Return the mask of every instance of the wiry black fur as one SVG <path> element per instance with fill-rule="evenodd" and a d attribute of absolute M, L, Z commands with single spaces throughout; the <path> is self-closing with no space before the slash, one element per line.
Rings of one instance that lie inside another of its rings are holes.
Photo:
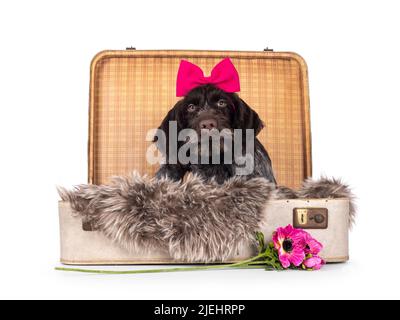
<path fill-rule="evenodd" d="M 188 128 L 193 129 L 200 133 L 200 123 L 202 119 L 214 119 L 217 124 L 216 129 L 220 130 L 225 129 L 242 129 L 243 133 L 243 145 L 242 149 L 244 153 L 246 149 L 245 129 L 253 129 L 255 137 L 262 129 L 264 124 L 255 111 L 250 108 L 236 93 L 228 93 L 219 89 L 212 85 L 205 85 L 196 88 L 191 91 L 170 110 L 162 122 L 159 128 L 165 132 L 167 139 L 167 144 L 164 149 L 164 155 L 168 162 L 169 150 L 169 145 L 168 141 L 169 131 L 169 121 L 176 121 L 178 126 L 178 131 Z M 167 163 L 162 165 L 156 174 L 157 178 L 167 177 L 176 181 L 180 180 L 188 172 L 192 172 L 207 180 L 214 178 L 218 183 L 222 183 L 226 180 L 236 175 L 237 163 L 229 164 L 224 164 L 222 160 L 221 164 L 192 164 L 184 165 L 180 163 L 175 164 Z M 263 177 L 276 184 L 272 168 L 271 160 L 268 153 L 258 139 L 255 138 L 254 145 L 254 172 L 247 178 L 259 177 Z M 182 146 L 184 142 L 177 141 L 178 148 Z M 225 102 L 222 107 L 218 104 L 220 100 Z M 159 144 L 156 145 L 161 149 Z"/>

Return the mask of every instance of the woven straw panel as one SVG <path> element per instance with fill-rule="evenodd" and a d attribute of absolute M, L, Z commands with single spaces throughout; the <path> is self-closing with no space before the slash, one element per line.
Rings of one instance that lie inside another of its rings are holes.
<path fill-rule="evenodd" d="M 241 85 L 240 95 L 260 116 L 267 124 L 258 137 L 270 154 L 278 184 L 298 188 L 303 179 L 311 175 L 311 152 L 307 68 L 302 58 L 292 53 L 258 52 L 177 51 L 106 51 L 100 53 L 94 58 L 91 68 L 89 148 L 89 182 L 97 184 L 107 183 L 111 176 L 126 174 L 134 170 L 151 175 L 157 170 L 157 166 L 148 164 L 146 160 L 146 151 L 151 142 L 146 142 L 146 134 L 149 129 L 157 128 L 163 118 L 176 102 L 175 91 L 176 74 L 181 59 L 186 59 L 200 66 L 207 76 L 215 64 L 225 57 L 229 56 L 239 72 Z"/>

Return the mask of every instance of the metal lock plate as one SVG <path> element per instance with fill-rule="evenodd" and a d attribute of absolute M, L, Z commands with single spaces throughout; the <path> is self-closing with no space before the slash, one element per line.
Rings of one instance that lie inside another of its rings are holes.
<path fill-rule="evenodd" d="M 293 208 L 293 225 L 295 228 L 308 229 L 328 229 L 328 208 Z"/>

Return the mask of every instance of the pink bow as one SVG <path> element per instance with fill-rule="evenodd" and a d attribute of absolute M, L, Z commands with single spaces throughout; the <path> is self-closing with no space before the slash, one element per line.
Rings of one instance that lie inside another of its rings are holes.
<path fill-rule="evenodd" d="M 196 65 L 185 60 L 181 60 L 177 76 L 176 89 L 176 96 L 180 97 L 184 96 L 196 87 L 207 84 L 211 84 L 227 92 L 236 92 L 240 91 L 239 75 L 233 64 L 229 58 L 226 58 L 221 61 L 213 68 L 209 77 L 205 77 L 203 71 Z"/>

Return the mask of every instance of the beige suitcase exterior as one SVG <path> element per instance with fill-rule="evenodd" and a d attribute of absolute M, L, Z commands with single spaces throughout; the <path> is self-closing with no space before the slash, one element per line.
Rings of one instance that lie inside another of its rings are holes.
<path fill-rule="evenodd" d="M 59 211 L 61 238 L 61 263 L 71 265 L 98 265 L 155 264 L 178 264 L 184 262 L 173 260 L 167 252 L 153 250 L 149 252 L 140 251 L 130 252 L 113 243 L 100 232 L 96 231 L 83 231 L 81 218 L 73 214 L 68 203 L 59 201 Z M 297 200 L 274 200 L 267 203 L 265 209 L 265 222 L 260 230 L 265 234 L 267 242 L 271 240 L 272 232 L 278 227 L 293 224 L 293 208 L 299 208 L 318 207 L 327 208 L 329 216 L 329 225 L 328 229 L 307 230 L 325 246 L 320 255 L 328 262 L 344 262 L 349 259 L 348 246 L 349 199 L 331 199 Z M 227 262 L 232 262 L 251 257 L 254 253 L 250 245 L 243 247 L 238 253 L 230 258 Z"/>
<path fill-rule="evenodd" d="M 127 50 L 123 51 L 104 51 L 95 56 L 91 65 L 88 160 L 89 164 L 88 182 L 96 184 L 107 183 L 112 176 L 124 175 L 134 170 L 153 176 L 158 167 L 146 163 L 145 155 L 149 142 L 144 141 L 147 130 L 157 128 L 166 113 L 176 103 L 175 90 L 176 73 L 181 59 L 187 59 L 198 65 L 207 73 L 221 58 L 230 57 L 240 75 L 241 87 L 240 96 L 254 108 L 267 125 L 258 136 L 270 154 L 278 184 L 298 189 L 304 179 L 312 175 L 311 150 L 311 140 L 307 67 L 305 62 L 298 54 L 283 52 L 184 51 L 165 50 L 154 51 Z M 166 252 L 128 252 L 112 243 L 97 231 L 83 231 L 81 219 L 72 212 L 68 203 L 59 202 L 61 253 L 61 263 L 68 264 L 146 264 L 182 263 L 171 259 Z M 328 208 L 329 225 L 327 229 L 307 230 L 325 245 L 323 256 L 328 262 L 340 262 L 348 260 L 348 235 L 349 199 L 311 200 L 279 200 L 267 202 L 265 209 L 265 222 L 262 230 L 268 237 L 276 227 L 294 223 L 294 208 Z M 236 261 L 250 256 L 252 252 L 248 245 L 230 259 Z"/>

